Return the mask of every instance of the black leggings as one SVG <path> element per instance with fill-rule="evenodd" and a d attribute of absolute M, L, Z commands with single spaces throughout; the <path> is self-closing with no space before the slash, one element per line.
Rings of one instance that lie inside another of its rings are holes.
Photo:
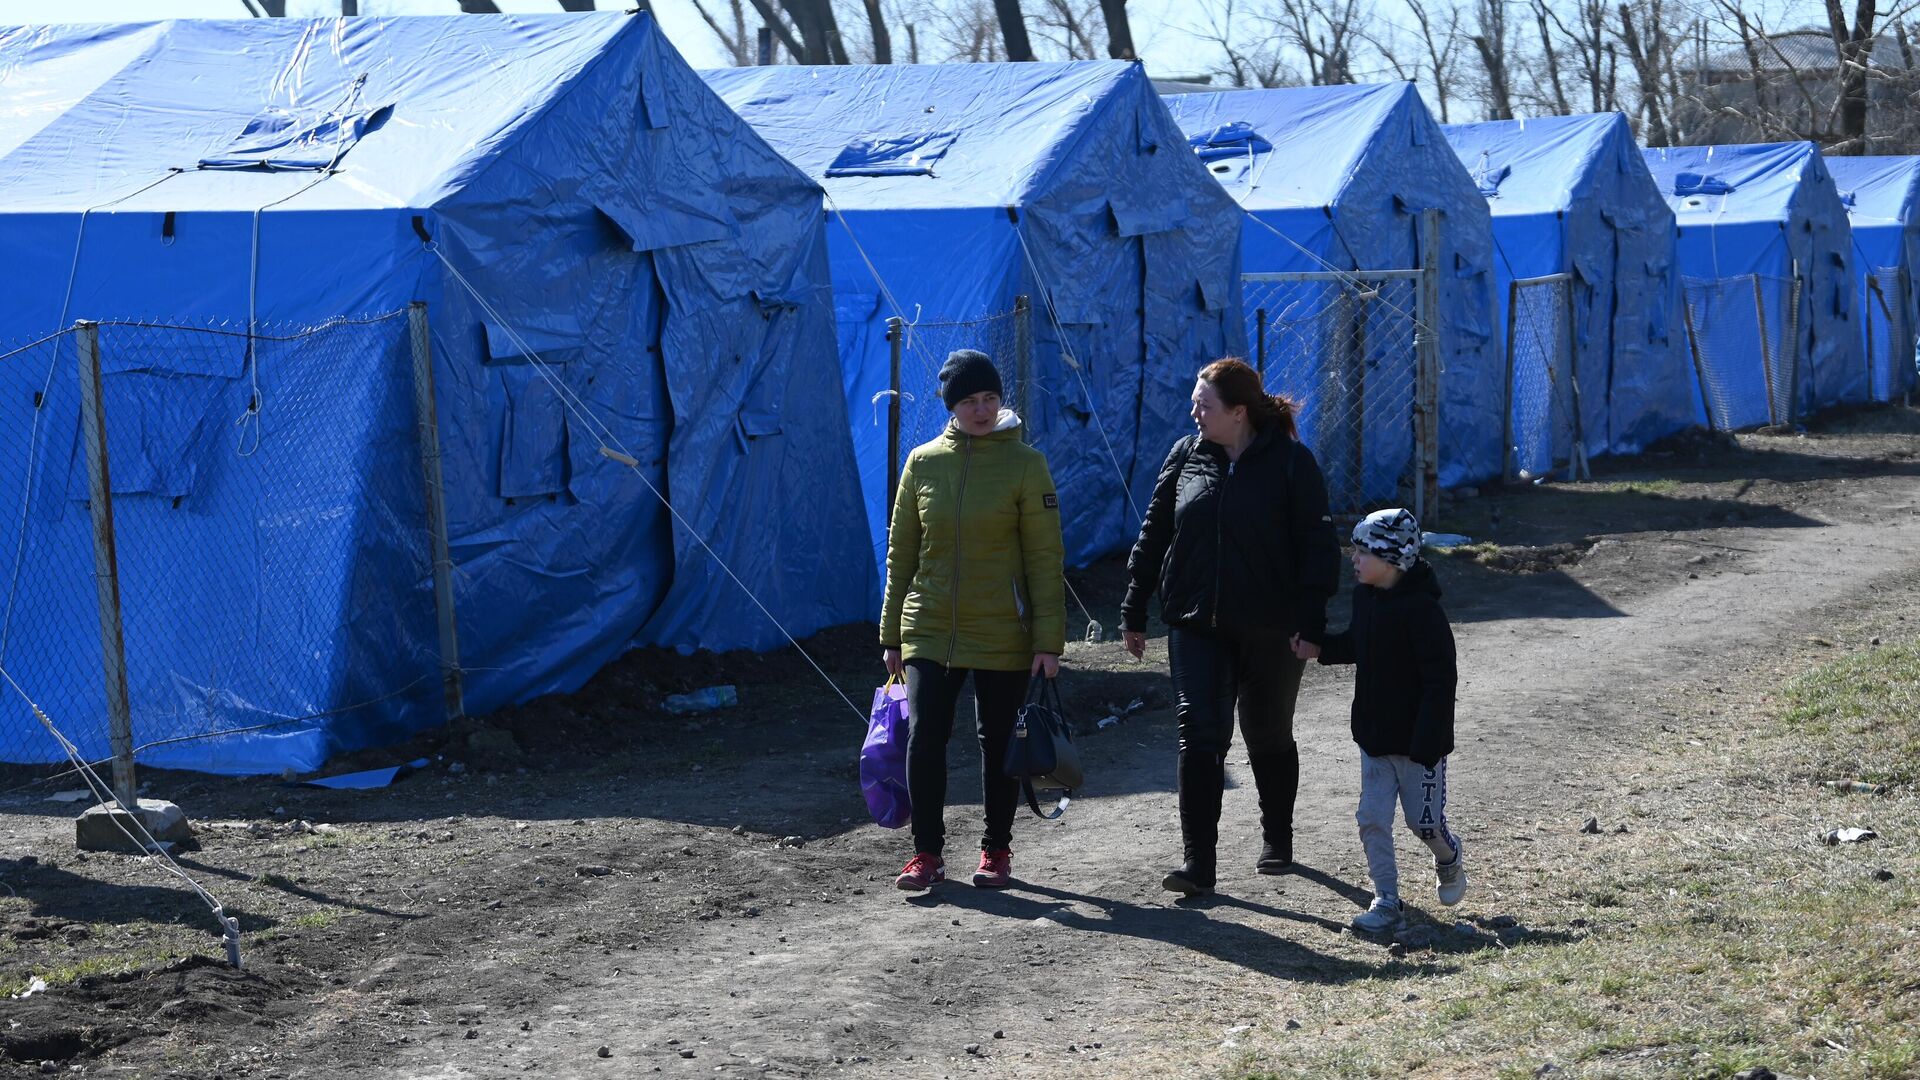
<path fill-rule="evenodd" d="M 986 826 L 981 841 L 982 850 L 1008 849 L 1018 797 L 1018 781 L 1004 775 L 1002 764 L 1017 714 L 1026 697 L 1030 676 L 1028 672 L 949 668 L 930 660 L 916 658 L 905 662 L 910 730 L 908 746 L 908 779 L 915 850 L 937 855 L 943 852 L 945 835 L 944 818 L 947 783 L 947 748 L 953 729 L 958 696 L 969 675 L 973 678 Z"/>
<path fill-rule="evenodd" d="M 1292 722 L 1305 663 L 1292 654 L 1288 635 L 1276 630 L 1204 631 L 1175 627 L 1169 632 L 1169 660 L 1177 701 L 1179 750 L 1223 759 L 1232 742 L 1236 703 L 1240 729 L 1251 757 L 1292 751 Z"/>

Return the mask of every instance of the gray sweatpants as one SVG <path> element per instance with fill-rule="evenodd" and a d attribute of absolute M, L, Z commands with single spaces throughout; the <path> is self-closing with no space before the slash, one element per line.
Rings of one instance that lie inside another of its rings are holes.
<path fill-rule="evenodd" d="M 1433 852 L 1437 863 L 1450 863 L 1460 855 L 1460 845 L 1448 829 L 1445 817 L 1447 759 L 1442 758 L 1432 770 L 1402 755 L 1374 756 L 1361 753 L 1361 794 L 1356 818 L 1376 897 L 1399 900 L 1398 878 L 1393 839 L 1395 802 L 1403 809 L 1407 824 Z"/>

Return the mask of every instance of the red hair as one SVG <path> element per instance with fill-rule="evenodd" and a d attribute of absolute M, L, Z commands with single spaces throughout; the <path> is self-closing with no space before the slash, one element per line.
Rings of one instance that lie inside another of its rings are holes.
<path fill-rule="evenodd" d="M 1249 421 L 1257 431 L 1263 431 L 1277 424 L 1281 435 L 1297 440 L 1299 436 L 1296 420 L 1297 403 L 1285 395 L 1267 393 L 1259 374 L 1240 358 L 1228 357 L 1214 361 L 1200 370 L 1198 378 L 1212 387 L 1226 407 L 1246 407 Z"/>

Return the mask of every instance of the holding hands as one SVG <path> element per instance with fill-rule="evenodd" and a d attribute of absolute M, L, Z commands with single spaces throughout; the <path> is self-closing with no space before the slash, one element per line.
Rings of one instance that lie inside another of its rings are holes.
<path fill-rule="evenodd" d="M 1302 640 L 1299 635 L 1295 633 L 1290 640 L 1293 653 L 1299 659 L 1303 661 L 1316 660 L 1321 654 L 1321 647 L 1311 642 Z"/>

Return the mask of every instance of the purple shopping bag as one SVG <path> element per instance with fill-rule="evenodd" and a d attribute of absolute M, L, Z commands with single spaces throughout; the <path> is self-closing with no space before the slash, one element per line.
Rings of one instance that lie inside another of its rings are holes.
<path fill-rule="evenodd" d="M 884 828 L 899 828 L 910 821 L 911 807 L 907 783 L 907 747 L 909 728 L 905 685 L 891 678 L 888 683 L 875 691 L 868 730 L 859 758 L 859 776 L 862 793 L 876 822 Z"/>

